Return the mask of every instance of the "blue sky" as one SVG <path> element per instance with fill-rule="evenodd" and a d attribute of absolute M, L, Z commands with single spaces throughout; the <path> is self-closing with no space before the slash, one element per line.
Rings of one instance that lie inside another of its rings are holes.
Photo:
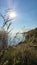
<path fill-rule="evenodd" d="M 7 10 L 5 9 L 12 8 L 15 12 L 16 10 L 17 16 L 17 17 L 15 21 L 14 23 L 13 21 L 13 26 L 12 26 L 14 30 L 17 30 L 15 31 L 22 29 L 23 30 L 25 26 L 25 31 L 33 28 L 37 27 L 37 0 L 0 0 L 0 11 L 3 15 L 4 11 L 5 10 Z M 2 20 L 0 18 L 0 27 L 2 24 Z"/>

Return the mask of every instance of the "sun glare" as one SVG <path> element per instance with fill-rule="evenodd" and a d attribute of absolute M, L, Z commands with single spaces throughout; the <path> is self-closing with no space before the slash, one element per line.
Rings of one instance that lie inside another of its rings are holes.
<path fill-rule="evenodd" d="M 15 19 L 16 17 L 16 13 L 14 12 L 9 12 L 9 19 Z"/>

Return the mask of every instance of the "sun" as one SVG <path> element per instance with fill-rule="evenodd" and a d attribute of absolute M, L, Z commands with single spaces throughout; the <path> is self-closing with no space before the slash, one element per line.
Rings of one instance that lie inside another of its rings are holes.
<path fill-rule="evenodd" d="M 10 12 L 9 12 L 8 16 L 9 14 L 9 19 L 15 19 L 16 17 L 16 12 L 13 11 L 12 13 L 12 11 Z"/>

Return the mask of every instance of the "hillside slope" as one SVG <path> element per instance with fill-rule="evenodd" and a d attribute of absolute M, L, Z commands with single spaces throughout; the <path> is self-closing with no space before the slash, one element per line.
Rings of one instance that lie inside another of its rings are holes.
<path fill-rule="evenodd" d="M 24 42 L 17 43 L 19 44 L 16 46 L 22 45 L 22 44 L 26 46 L 26 45 L 29 46 L 27 45 L 33 46 L 37 46 L 37 28 L 36 28 L 34 29 L 33 29 L 25 33 L 23 33 L 23 36 L 25 36 L 25 38 Z"/>

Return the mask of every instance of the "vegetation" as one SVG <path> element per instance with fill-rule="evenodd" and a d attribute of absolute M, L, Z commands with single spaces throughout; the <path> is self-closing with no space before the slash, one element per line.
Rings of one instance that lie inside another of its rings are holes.
<path fill-rule="evenodd" d="M 36 29 L 26 32 L 26 45 L 25 42 L 20 42 L 22 43 L 15 46 L 10 46 L 7 48 L 3 50 L 0 50 L 0 65 L 37 65 L 37 27 Z M 34 43 L 34 41 L 35 41 L 35 42 Z"/>
<path fill-rule="evenodd" d="M 3 49 L 7 47 L 8 45 L 8 32 L 3 30 L 4 31 L 0 31 L 0 49 Z"/>
<path fill-rule="evenodd" d="M 1 54 L 2 50 L 0 53 L 0 65 L 37 65 L 37 50 L 34 50 L 29 47 L 26 47 L 25 49 L 25 46 L 23 52 L 22 49 L 18 50 L 16 46 L 16 48 L 12 48 L 12 49 L 9 48 L 8 50 L 4 50 L 4 55 Z"/>
<path fill-rule="evenodd" d="M 34 44 L 32 45 L 37 45 L 37 28 L 36 28 L 32 30 L 31 30 L 26 33 L 27 34 L 26 37 L 26 42 L 30 44 L 30 45 Z"/>

